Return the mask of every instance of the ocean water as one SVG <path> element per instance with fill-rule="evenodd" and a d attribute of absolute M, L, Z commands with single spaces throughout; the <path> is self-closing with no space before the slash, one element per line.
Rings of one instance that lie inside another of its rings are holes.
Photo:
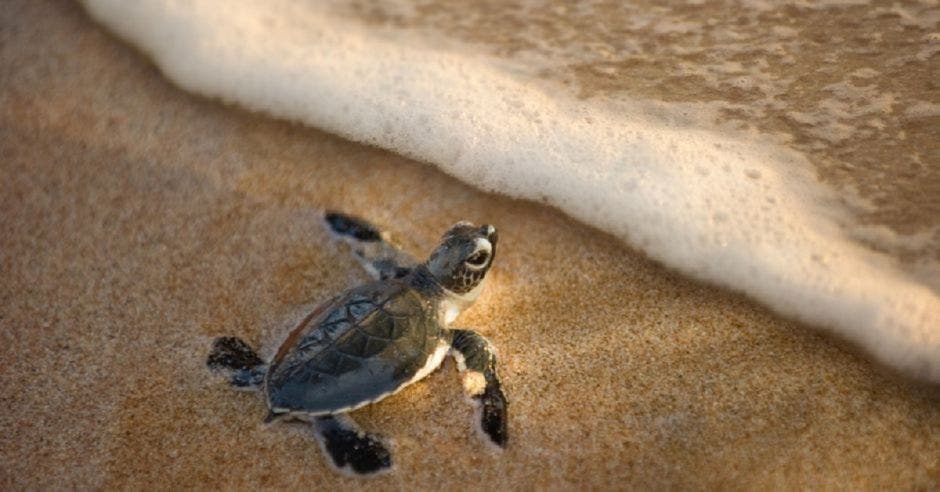
<path fill-rule="evenodd" d="M 165 75 L 184 89 L 306 124 L 416 158 L 480 188 L 549 204 L 577 219 L 614 234 L 651 257 L 690 276 L 742 292 L 777 311 L 852 341 L 882 362 L 925 380 L 940 382 L 940 82 L 940 7 L 936 1 L 893 3 L 848 0 L 819 2 L 609 2 L 298 1 L 275 0 L 247 2 L 147 0 L 84 0 L 91 16 L 152 57 Z"/>

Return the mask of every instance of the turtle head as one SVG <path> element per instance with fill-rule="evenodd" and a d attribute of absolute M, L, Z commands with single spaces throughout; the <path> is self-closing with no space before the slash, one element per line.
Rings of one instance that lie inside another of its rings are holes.
<path fill-rule="evenodd" d="M 458 222 L 442 236 L 439 246 L 434 250 L 425 264 L 428 270 L 444 289 L 458 295 L 468 294 L 483 281 L 495 257 L 498 235 L 495 227 L 491 225 L 476 226 L 469 222 Z"/>

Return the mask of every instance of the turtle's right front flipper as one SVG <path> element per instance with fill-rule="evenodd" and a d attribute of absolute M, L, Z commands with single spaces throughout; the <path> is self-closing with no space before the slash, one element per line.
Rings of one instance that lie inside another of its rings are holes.
<path fill-rule="evenodd" d="M 221 337 L 214 340 L 212 348 L 207 358 L 206 364 L 211 369 L 222 372 L 228 377 L 231 385 L 237 389 L 256 390 L 262 382 L 268 367 L 261 358 L 242 340 L 236 337 Z"/>
<path fill-rule="evenodd" d="M 403 277 L 418 263 L 416 259 L 393 244 L 389 239 L 389 235 L 364 219 L 338 212 L 327 212 L 324 218 L 330 231 L 336 235 L 350 246 L 357 259 L 371 275 L 380 280 Z"/>
<path fill-rule="evenodd" d="M 480 411 L 479 418 L 481 429 L 492 442 L 501 447 L 505 447 L 508 439 L 507 421 L 508 401 L 503 392 L 496 368 L 497 362 L 493 346 L 482 336 L 471 330 L 455 329 L 451 331 L 453 337 L 451 342 L 452 352 L 458 364 L 458 368 L 463 374 L 463 386 L 468 395 L 478 402 Z"/>

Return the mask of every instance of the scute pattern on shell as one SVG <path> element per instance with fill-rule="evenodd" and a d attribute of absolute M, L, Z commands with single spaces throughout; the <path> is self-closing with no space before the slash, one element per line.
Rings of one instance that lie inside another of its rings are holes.
<path fill-rule="evenodd" d="M 333 301 L 318 314 L 306 320 L 288 338 L 273 362 L 266 381 L 265 388 L 271 408 L 318 414 L 329 413 L 372 401 L 395 390 L 410 379 L 424 364 L 441 331 L 429 303 L 418 293 L 403 283 L 362 285 Z"/>

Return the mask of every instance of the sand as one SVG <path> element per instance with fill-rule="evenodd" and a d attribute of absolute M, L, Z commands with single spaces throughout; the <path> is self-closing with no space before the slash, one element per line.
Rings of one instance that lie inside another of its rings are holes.
<path fill-rule="evenodd" d="M 844 343 L 778 317 L 742 297 L 679 277 L 602 233 L 573 222 L 553 209 L 478 192 L 426 166 L 388 153 L 186 94 L 167 83 L 147 60 L 92 24 L 80 8 L 65 1 L 9 1 L 0 12 L 0 334 L 0 396 L 4 407 L 0 445 L 0 486 L 4 489 L 93 488 L 304 488 L 365 487 L 382 489 L 503 488 L 940 488 L 940 392 L 887 374 Z M 236 334 L 270 354 L 292 324 L 319 300 L 365 279 L 349 255 L 330 241 L 317 219 L 326 207 L 361 214 L 388 228 L 411 251 L 423 255 L 449 224 L 462 218 L 499 226 L 502 246 L 486 292 L 456 324 L 477 328 L 497 345 L 511 413 L 511 444 L 505 452 L 490 451 L 477 436 L 452 363 L 402 393 L 353 414 L 362 426 L 389 439 L 397 465 L 393 473 L 363 483 L 331 472 L 304 425 L 263 425 L 264 407 L 257 395 L 233 392 L 202 365 L 213 336 Z"/>

